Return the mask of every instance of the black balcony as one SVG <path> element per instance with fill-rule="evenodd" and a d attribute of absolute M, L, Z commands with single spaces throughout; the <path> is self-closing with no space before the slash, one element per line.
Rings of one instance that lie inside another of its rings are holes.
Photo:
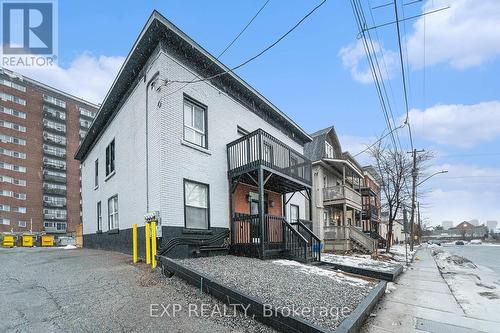
<path fill-rule="evenodd" d="M 362 219 L 365 220 L 378 220 L 379 216 L 378 210 L 377 207 L 372 204 L 365 204 L 367 205 L 363 205 L 362 215 Z"/>
<path fill-rule="evenodd" d="M 227 145 L 228 171 L 230 178 L 246 174 L 261 168 L 270 173 L 277 175 L 273 181 L 279 181 L 283 184 L 274 184 L 279 188 L 285 189 L 289 187 L 291 193 L 296 187 L 292 183 L 302 186 L 311 187 L 312 183 L 312 169 L 311 162 L 304 156 L 279 140 L 261 129 L 259 129 L 232 142 Z"/>

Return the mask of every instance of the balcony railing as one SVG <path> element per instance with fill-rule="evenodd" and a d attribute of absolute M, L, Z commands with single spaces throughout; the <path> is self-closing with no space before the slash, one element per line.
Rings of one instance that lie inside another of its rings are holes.
<path fill-rule="evenodd" d="M 365 205 L 363 206 L 362 217 L 364 220 L 371 219 L 377 219 L 378 217 L 378 210 L 375 205 L 369 204 L 371 205 Z"/>
<path fill-rule="evenodd" d="M 279 140 L 261 129 L 259 129 L 232 142 L 227 145 L 228 169 L 230 174 L 240 174 L 249 171 L 261 165 L 290 177 L 311 186 L 312 173 L 311 172 L 311 162 L 304 156 Z"/>
<path fill-rule="evenodd" d="M 65 233 L 67 229 L 67 223 L 65 222 L 45 221 L 44 224 L 44 230 L 49 233 Z"/>
<path fill-rule="evenodd" d="M 361 196 L 358 192 L 351 188 L 347 186 L 343 185 L 336 185 L 338 186 L 327 187 L 323 189 L 323 200 L 326 201 L 344 200 L 348 200 L 352 202 L 361 206 L 362 201 Z"/>

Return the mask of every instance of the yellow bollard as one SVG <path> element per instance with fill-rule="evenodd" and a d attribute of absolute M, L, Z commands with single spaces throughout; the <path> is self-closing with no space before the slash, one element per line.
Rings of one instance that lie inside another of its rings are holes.
<path fill-rule="evenodd" d="M 133 224 L 133 263 L 136 264 L 137 262 L 137 224 Z"/>
<path fill-rule="evenodd" d="M 150 240 L 150 223 L 146 223 L 145 226 L 145 233 L 146 243 L 145 241 L 146 247 L 146 263 L 149 264 L 151 263 L 151 257 L 150 249 L 151 251 L 150 244 L 151 246 Z"/>
<path fill-rule="evenodd" d="M 151 226 L 152 232 L 151 230 L 152 236 L 152 251 L 151 262 L 153 270 L 157 265 L 156 254 L 157 249 L 156 246 L 157 246 L 156 241 L 156 221 L 152 221 Z"/>

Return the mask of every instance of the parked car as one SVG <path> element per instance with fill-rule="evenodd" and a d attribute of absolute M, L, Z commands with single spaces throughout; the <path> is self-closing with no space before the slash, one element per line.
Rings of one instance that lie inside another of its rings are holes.
<path fill-rule="evenodd" d="M 441 246 L 441 241 L 437 240 L 431 240 L 427 242 L 429 243 L 428 244 L 432 245 L 432 244 L 436 245 Z"/>
<path fill-rule="evenodd" d="M 465 245 L 464 241 L 459 240 L 455 242 L 455 245 Z"/>

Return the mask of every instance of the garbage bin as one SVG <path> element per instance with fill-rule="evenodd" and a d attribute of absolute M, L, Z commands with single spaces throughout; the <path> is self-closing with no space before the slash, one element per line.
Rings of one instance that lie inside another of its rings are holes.
<path fill-rule="evenodd" d="M 53 247 L 54 245 L 54 236 L 52 235 L 42 235 L 41 238 L 41 246 L 44 247 Z"/>
<path fill-rule="evenodd" d="M 22 235 L 22 247 L 32 247 L 34 246 L 33 235 Z"/>
<path fill-rule="evenodd" d="M 13 235 L 4 235 L 3 238 L 2 243 L 2 247 L 6 248 L 10 248 L 14 247 L 15 243 L 15 236 Z"/>

